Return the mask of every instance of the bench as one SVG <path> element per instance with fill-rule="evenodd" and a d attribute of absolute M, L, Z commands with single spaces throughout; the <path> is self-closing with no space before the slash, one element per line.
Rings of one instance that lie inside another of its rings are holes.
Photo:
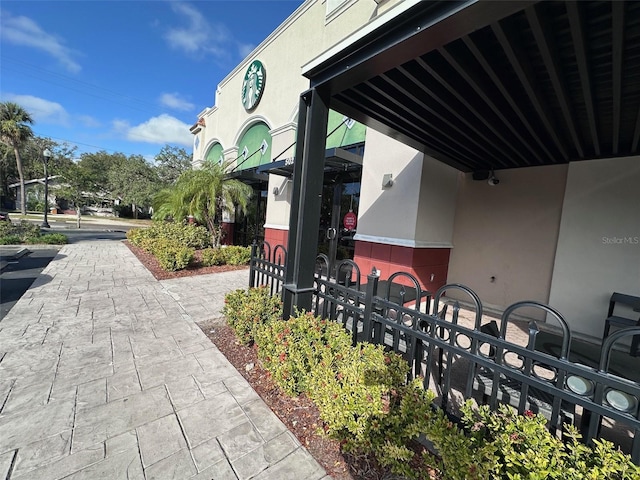
<path fill-rule="evenodd" d="M 605 324 L 603 336 L 603 342 L 609 334 L 611 326 L 625 328 L 629 327 L 640 326 L 640 316 L 637 318 L 629 318 L 626 316 L 615 315 L 616 305 L 620 311 L 620 306 L 625 306 L 637 312 L 640 312 L 640 297 L 614 292 L 610 298 L 609 307 Z M 635 356 L 640 356 L 640 336 L 634 336 L 631 343 L 630 355 Z"/>

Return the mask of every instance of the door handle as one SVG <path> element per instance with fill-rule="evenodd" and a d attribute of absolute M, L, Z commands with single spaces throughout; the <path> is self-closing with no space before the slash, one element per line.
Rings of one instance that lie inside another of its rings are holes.
<path fill-rule="evenodd" d="M 336 238 L 337 232 L 338 231 L 334 228 L 328 228 L 326 232 L 326 237 L 328 240 L 332 240 Z"/>

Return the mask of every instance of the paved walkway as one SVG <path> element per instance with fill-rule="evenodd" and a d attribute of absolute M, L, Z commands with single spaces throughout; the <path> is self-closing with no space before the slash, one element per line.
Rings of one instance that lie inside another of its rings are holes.
<path fill-rule="evenodd" d="M 219 317 L 225 292 L 248 285 L 248 272 L 242 271 L 157 282 L 121 242 L 88 242 L 65 246 L 0 324 L 0 480 L 111 479 L 241 479 L 276 480 L 328 479 L 323 470 L 193 322 Z"/>

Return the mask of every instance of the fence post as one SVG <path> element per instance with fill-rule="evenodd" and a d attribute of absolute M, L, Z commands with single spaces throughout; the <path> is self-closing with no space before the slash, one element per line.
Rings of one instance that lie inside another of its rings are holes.
<path fill-rule="evenodd" d="M 367 275 L 367 282 L 365 292 L 363 322 L 363 335 L 365 341 L 370 342 L 372 338 L 372 331 L 373 323 L 372 319 L 373 307 L 373 299 L 377 294 L 379 276 L 374 266 L 371 273 Z"/>
<path fill-rule="evenodd" d="M 257 260 L 257 256 L 258 246 L 255 238 L 251 246 L 251 256 L 250 267 L 249 284 L 249 288 L 255 287 L 256 273 L 255 267 L 255 263 Z"/>

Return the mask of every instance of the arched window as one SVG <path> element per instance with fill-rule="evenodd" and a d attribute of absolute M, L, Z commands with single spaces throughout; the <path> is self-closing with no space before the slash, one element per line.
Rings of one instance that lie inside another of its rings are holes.
<path fill-rule="evenodd" d="M 238 157 L 237 165 L 239 165 L 237 169 L 241 170 L 254 167 L 271 162 L 271 151 L 272 139 L 269 133 L 269 127 L 262 121 L 251 126 L 244 134 L 238 143 Z"/>
<path fill-rule="evenodd" d="M 205 157 L 205 161 L 215 163 L 219 163 L 224 160 L 223 149 L 222 145 L 216 141 L 209 149 Z"/>

